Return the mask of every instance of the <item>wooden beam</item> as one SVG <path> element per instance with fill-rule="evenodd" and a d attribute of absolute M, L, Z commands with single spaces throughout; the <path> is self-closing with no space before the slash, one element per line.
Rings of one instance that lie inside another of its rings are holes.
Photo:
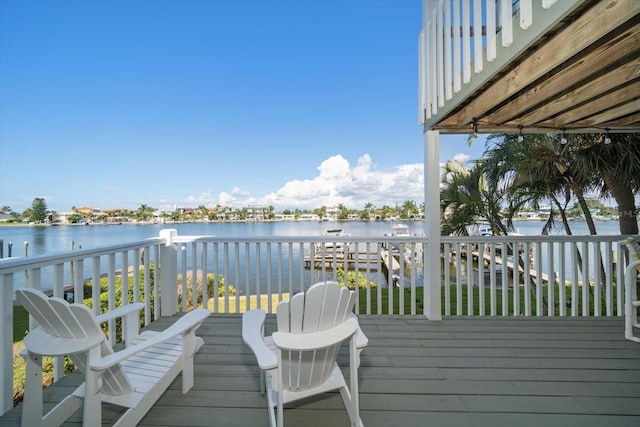
<path fill-rule="evenodd" d="M 607 92 L 627 82 L 632 79 L 640 66 L 640 23 L 599 47 L 565 68 L 553 76 L 542 80 L 517 98 L 485 118 L 486 122 L 501 123 L 510 123 L 516 126 L 526 123 L 536 123 L 565 110 L 570 107 L 592 98 L 600 93 Z M 611 69 L 609 73 L 602 75 L 602 69 Z M 620 63 L 631 59 L 630 63 L 622 65 Z M 567 93 L 557 98 L 563 92 Z M 566 92 L 568 88 L 575 88 Z"/>
<path fill-rule="evenodd" d="M 626 93 L 625 87 L 634 81 L 638 74 L 633 71 L 635 67 L 640 66 L 640 56 L 638 59 L 597 79 L 586 85 L 577 88 L 555 99 L 548 100 L 546 104 L 533 109 L 529 114 L 521 116 L 515 121 L 502 121 L 513 126 L 527 123 L 527 125 L 544 122 L 551 117 L 556 117 L 561 114 L 567 114 L 572 109 L 582 106 L 583 103 L 595 100 L 600 102 L 590 106 L 597 108 L 602 108 L 605 103 L 601 98 L 612 92 L 616 92 L 622 90 L 622 94 Z M 582 112 L 578 112 L 574 117 L 581 117 Z M 565 118 L 569 123 L 571 121 L 567 115 Z"/>
<path fill-rule="evenodd" d="M 540 54 L 530 54 L 526 57 L 507 74 L 476 97 L 469 96 L 473 99 L 454 115 L 438 124 L 438 128 L 446 127 L 461 128 L 469 124 L 474 117 L 482 118 L 484 113 L 497 107 L 503 102 L 513 96 L 536 80 L 541 78 L 568 59 L 597 42 L 600 38 L 631 20 L 636 20 L 640 12 L 640 1 L 634 0 L 621 0 L 617 2 L 600 1 L 569 25 L 559 31 L 557 35 L 545 42 L 541 47 Z"/>
<path fill-rule="evenodd" d="M 599 113 L 613 106 L 629 102 L 640 96 L 640 77 L 625 85 L 620 86 L 618 89 L 598 96 L 592 97 L 589 101 L 580 104 L 576 103 L 576 107 L 568 109 L 562 114 L 556 115 L 552 118 L 548 120 L 542 120 L 534 123 L 542 124 L 542 125 L 561 122 L 561 124 L 574 123 L 582 120 L 588 117 L 593 117 L 595 113 Z"/>
<path fill-rule="evenodd" d="M 606 108 L 601 112 L 586 119 L 576 121 L 571 123 L 572 126 L 588 127 L 593 126 L 601 127 L 603 123 L 616 120 L 622 117 L 628 115 L 640 110 L 640 97 L 613 108 Z"/>

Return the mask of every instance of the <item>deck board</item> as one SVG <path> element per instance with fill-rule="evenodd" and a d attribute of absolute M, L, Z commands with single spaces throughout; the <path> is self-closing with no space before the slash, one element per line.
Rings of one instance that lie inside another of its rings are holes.
<path fill-rule="evenodd" d="M 369 345 L 362 354 L 360 373 L 361 415 L 366 426 L 498 426 L 507 425 L 530 426 L 640 426 L 640 345 L 624 340 L 622 318 L 483 318 L 447 317 L 441 322 L 430 322 L 422 317 L 402 317 L 360 316 L 361 326 L 369 338 Z M 259 378 L 254 356 L 241 340 L 241 319 L 239 315 L 212 315 L 198 331 L 206 343 L 196 357 L 194 388 L 186 396 L 181 393 L 179 379 L 173 383 L 143 420 L 140 426 L 268 426 L 266 399 L 258 392 Z M 291 405 L 285 412 L 285 425 L 290 426 L 333 426 L 348 425 L 348 418 L 337 393 L 331 393 L 325 398 L 315 398 Z M 81 378 L 71 374 L 46 391 L 47 407 L 61 399 Z M 0 425 L 19 425 L 21 405 L 0 418 Z M 104 410 L 109 424 L 118 416 L 118 408 L 110 407 Z M 174 319 L 163 319 L 153 323 L 150 328 L 161 329 L 170 324 Z M 275 328 L 275 318 L 268 316 L 267 334 Z M 81 419 L 77 413 L 67 425 L 80 425 Z M 347 353 L 343 350 L 338 359 L 346 365 Z"/>

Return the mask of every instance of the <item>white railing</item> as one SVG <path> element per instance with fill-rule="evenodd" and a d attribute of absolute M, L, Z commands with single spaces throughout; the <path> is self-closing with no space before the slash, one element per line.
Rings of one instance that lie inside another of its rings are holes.
<path fill-rule="evenodd" d="M 239 313 L 255 306 L 275 313 L 277 302 L 323 279 L 360 283 L 355 288 L 361 303 L 355 307 L 359 314 L 378 315 L 423 315 L 427 292 L 423 292 L 425 237 L 365 237 L 343 236 L 227 238 L 207 236 L 178 236 L 175 230 L 163 230 L 158 238 L 90 250 L 78 250 L 56 255 L 0 260 L 0 278 L 2 286 L 0 341 L 2 345 L 0 380 L 3 384 L 2 395 L 3 413 L 12 407 L 13 290 L 17 286 L 27 286 L 44 290 L 55 296 L 76 300 L 78 295 L 98 313 L 132 302 L 145 303 L 144 325 L 162 316 L 205 306 L 216 313 Z M 444 315 L 503 316 L 623 316 L 623 291 L 624 257 L 619 243 L 626 236 L 509 236 L 505 237 L 442 237 L 442 261 L 441 282 L 429 285 L 443 286 L 441 311 Z M 58 362 L 54 370 L 55 379 L 61 377 L 63 364 Z M 108 324 L 109 331 L 114 332 L 115 324 Z M 388 283 L 394 284 L 390 293 Z"/>
<path fill-rule="evenodd" d="M 442 110 L 454 108 L 472 87 L 478 87 L 490 79 L 505 64 L 520 54 L 583 0 L 423 0 L 423 26 L 419 38 L 419 124 L 425 124 Z"/>
<path fill-rule="evenodd" d="M 443 237 L 443 266 L 449 266 L 443 269 L 443 315 L 510 316 L 622 316 L 624 287 L 617 284 L 624 284 L 625 256 L 620 242 L 624 236 L 511 236 L 507 237 Z"/>

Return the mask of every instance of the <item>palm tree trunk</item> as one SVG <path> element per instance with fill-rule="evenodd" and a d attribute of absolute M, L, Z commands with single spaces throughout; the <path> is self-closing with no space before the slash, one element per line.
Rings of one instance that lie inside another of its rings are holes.
<path fill-rule="evenodd" d="M 637 214 L 633 192 L 630 186 L 615 181 L 608 170 L 602 170 L 601 172 L 604 179 L 618 205 L 619 221 L 620 232 L 624 235 L 629 234 L 638 234 Z"/>

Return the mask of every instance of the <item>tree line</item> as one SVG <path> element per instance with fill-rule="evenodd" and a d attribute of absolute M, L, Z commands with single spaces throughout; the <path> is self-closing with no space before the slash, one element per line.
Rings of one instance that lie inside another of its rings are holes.
<path fill-rule="evenodd" d="M 156 219 L 175 221 L 216 220 L 247 220 L 251 219 L 270 220 L 276 219 L 278 214 L 291 215 L 297 218 L 305 214 L 315 214 L 322 218 L 331 212 L 339 220 L 345 220 L 355 217 L 363 220 L 395 218 L 405 220 L 417 219 L 424 211 L 424 202 L 419 207 L 415 201 L 407 200 L 403 204 L 393 207 L 386 205 L 379 208 L 369 202 L 364 205 L 364 209 L 360 210 L 347 208 L 343 203 L 334 208 L 329 208 L 325 206 L 308 210 L 295 209 L 295 210 L 286 209 L 280 212 L 276 212 L 274 206 L 233 208 L 218 205 L 211 209 L 203 205 L 193 208 L 177 208 L 173 211 L 161 211 L 143 203 L 137 210 L 117 209 L 106 210 L 95 213 L 91 210 L 79 210 L 75 206 L 71 208 L 72 214 L 67 217 L 68 223 L 81 223 L 86 221 L 97 222 L 106 222 L 119 219 L 130 219 L 135 221 L 146 222 Z M 54 223 L 58 213 L 48 209 L 45 198 L 34 198 L 32 206 L 21 213 L 15 212 L 8 206 L 0 207 L 0 213 L 11 216 L 10 222 L 26 222 L 39 224 Z"/>

